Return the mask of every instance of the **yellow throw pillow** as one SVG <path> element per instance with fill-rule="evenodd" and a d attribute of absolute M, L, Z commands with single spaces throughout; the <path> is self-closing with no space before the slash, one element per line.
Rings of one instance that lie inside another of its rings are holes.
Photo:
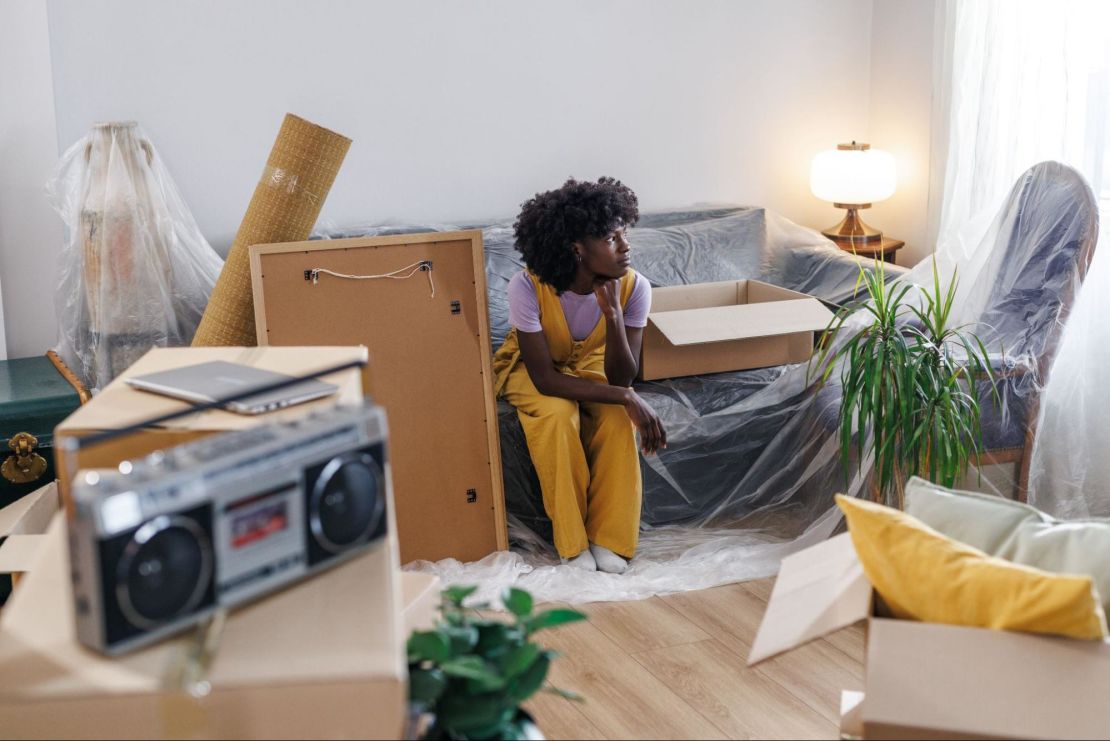
<path fill-rule="evenodd" d="M 898 618 L 966 626 L 1061 635 L 1081 639 L 1100 639 L 1107 636 L 1106 619 L 1091 577 L 1053 574 L 993 557 L 948 538 L 903 512 L 859 499 L 838 495 L 835 500 L 846 516 L 856 553 L 871 584 Z"/>

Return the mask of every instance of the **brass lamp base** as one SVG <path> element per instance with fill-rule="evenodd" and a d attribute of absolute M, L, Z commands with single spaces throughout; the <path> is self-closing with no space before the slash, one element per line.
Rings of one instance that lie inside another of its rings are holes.
<path fill-rule="evenodd" d="M 834 203 L 834 207 L 847 209 L 847 213 L 844 219 L 833 227 L 822 231 L 822 234 L 839 245 L 850 247 L 854 245 L 882 241 L 882 232 L 874 229 L 865 223 L 859 216 L 858 211 L 865 208 L 869 208 L 872 204 L 848 204 Z"/>

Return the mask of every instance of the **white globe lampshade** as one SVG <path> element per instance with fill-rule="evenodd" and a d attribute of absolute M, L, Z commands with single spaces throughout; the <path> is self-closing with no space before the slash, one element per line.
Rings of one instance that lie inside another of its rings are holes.
<path fill-rule="evenodd" d="M 894 157 L 889 152 L 866 148 L 842 149 L 823 151 L 815 156 L 812 162 L 810 178 L 811 190 L 818 199 L 843 204 L 869 204 L 888 199 L 896 190 L 896 166 Z M 852 147 L 867 147 L 853 144 Z"/>

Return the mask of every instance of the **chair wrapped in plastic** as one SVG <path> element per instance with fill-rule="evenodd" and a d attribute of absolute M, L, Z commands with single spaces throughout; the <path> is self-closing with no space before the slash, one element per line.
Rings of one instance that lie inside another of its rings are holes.
<path fill-rule="evenodd" d="M 970 265 L 959 270 L 965 278 L 959 292 L 960 319 L 970 324 L 989 349 L 1001 348 L 994 364 L 1002 403 L 999 408 L 989 402 L 989 388 L 980 388 L 984 420 L 984 464 L 1015 464 L 1012 491 L 1007 485 L 1012 482 L 1003 476 L 1001 494 L 1026 500 L 1031 459 L 1041 395 L 1057 352 L 1065 320 L 1070 312 L 1094 254 L 1098 233 L 1098 204 L 1090 187 L 1076 170 L 1056 162 L 1043 162 L 1026 171 L 1018 180 Z"/>

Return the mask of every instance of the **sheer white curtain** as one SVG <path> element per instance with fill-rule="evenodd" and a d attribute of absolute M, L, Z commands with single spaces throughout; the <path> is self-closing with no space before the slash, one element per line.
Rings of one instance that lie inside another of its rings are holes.
<path fill-rule="evenodd" d="M 940 139 L 948 141 L 936 243 L 938 260 L 944 267 L 958 266 L 962 277 L 978 275 L 987 256 L 980 244 L 1002 202 L 1020 174 L 1039 161 L 1056 160 L 1076 168 L 1090 180 L 1105 215 L 1110 183 L 1103 170 L 1110 169 L 1110 3 L 1099 0 L 947 0 L 945 11 L 949 78 L 947 128 Z M 1110 515 L 1110 246 L 1103 235 L 1070 318 L 1041 403 L 1041 415 L 1031 472 L 1030 503 L 1062 516 Z M 985 296 L 966 295 L 961 303 L 972 313 Z M 961 280 L 964 291 L 972 290 L 973 280 Z M 1110 231 L 1110 219 L 1101 219 L 1103 233 Z"/>

